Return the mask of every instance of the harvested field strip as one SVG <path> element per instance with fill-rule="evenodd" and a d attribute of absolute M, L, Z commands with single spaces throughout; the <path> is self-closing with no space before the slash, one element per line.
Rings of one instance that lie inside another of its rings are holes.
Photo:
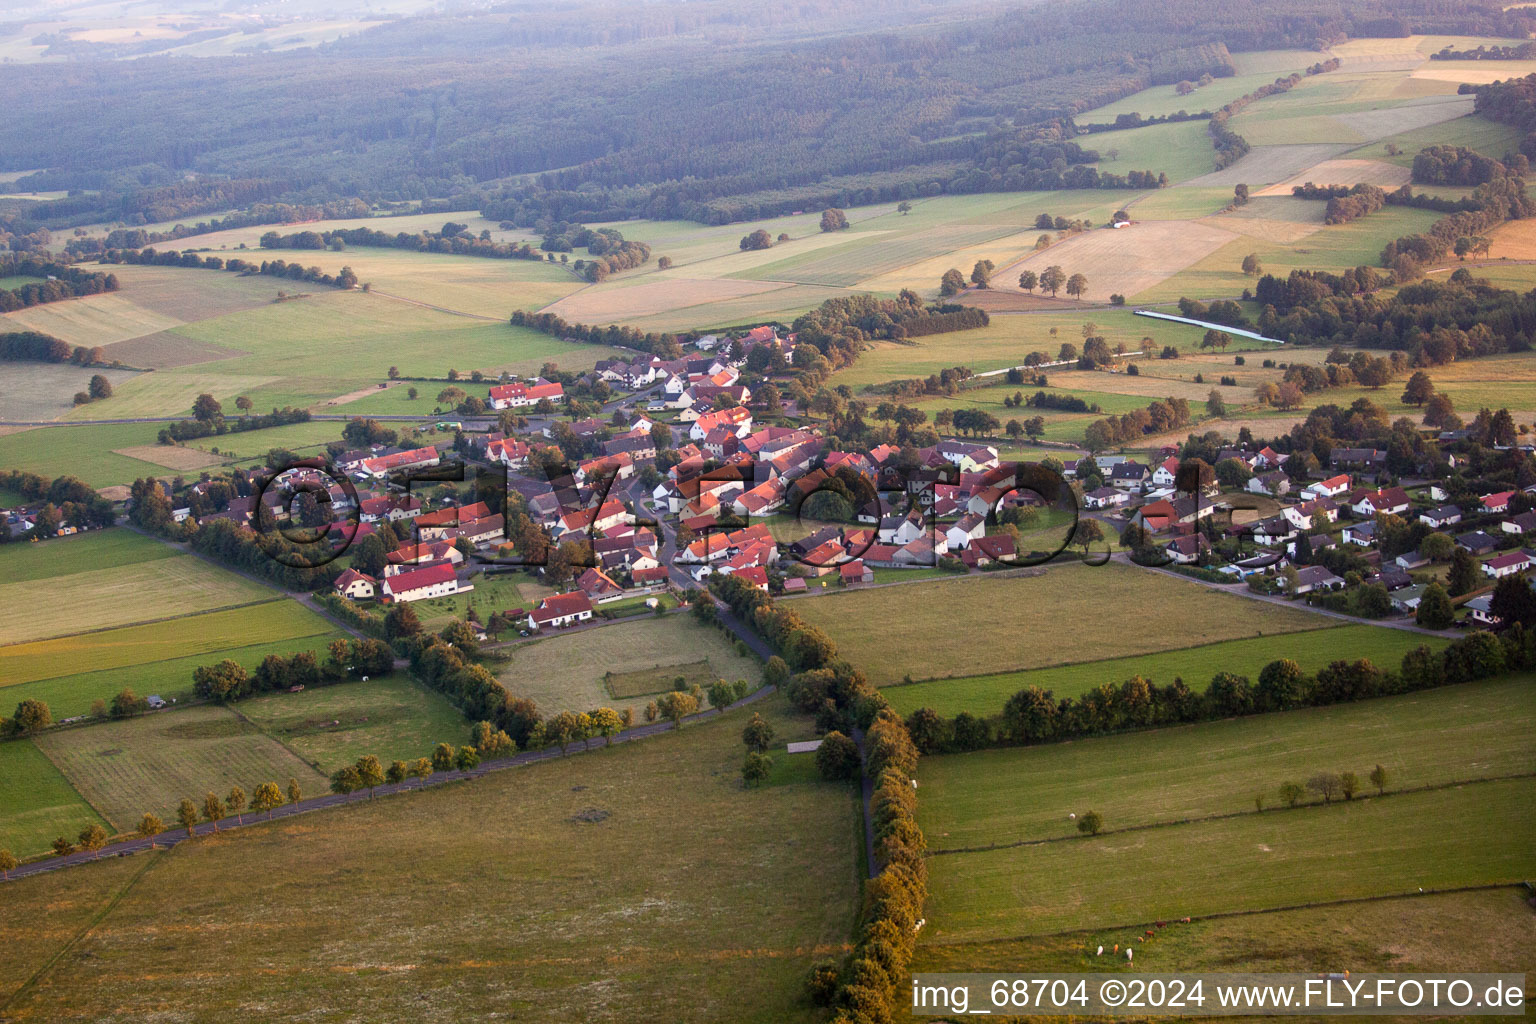
<path fill-rule="evenodd" d="M 1389 189 L 1411 182 L 1411 171 L 1407 168 L 1379 161 L 1356 159 L 1330 159 L 1319 163 L 1285 180 L 1256 193 L 1257 197 L 1274 196 L 1291 196 L 1293 187 L 1310 182 L 1319 185 L 1339 184 L 1343 185 L 1370 184 Z"/>
<path fill-rule="evenodd" d="M 43 542 L 21 544 L 5 549 L 4 561 L 7 582 L 12 583 L 49 579 L 107 567 L 117 567 L 175 557 L 181 554 L 177 548 L 126 529 L 108 529 L 89 532 Z"/>
<path fill-rule="evenodd" d="M 1059 644 L 1062 636 L 1083 636 L 1112 621 L 1114 629 L 1094 633 L 1094 649 L 1105 656 L 1120 657 L 1260 634 L 1269 635 L 1315 628 L 1328 621 L 1305 611 L 1260 604 L 1165 575 L 1114 563 L 1102 566 L 1056 565 L 1029 576 L 946 581 L 852 592 L 796 603 L 796 609 L 807 622 L 825 630 L 843 654 L 877 685 L 886 686 L 904 679 L 1041 668 L 1074 658 L 1074 649 Z M 1170 624 L 1167 609 L 1179 608 L 1178 622 Z"/>
<path fill-rule="evenodd" d="M 101 294 L 40 305 L 6 314 L 4 320 L 12 330 L 32 330 L 53 335 L 73 345 L 102 346 L 170 329 L 184 323 L 181 319 L 152 312 L 137 305 L 124 292 Z"/>
<path fill-rule="evenodd" d="M 1254 811 L 1254 794 L 1265 794 L 1267 807 L 1279 807 L 1278 788 L 1285 781 L 1302 781 L 1318 770 L 1354 771 L 1364 784 L 1373 765 L 1385 765 L 1389 792 L 1438 786 L 1454 781 L 1526 774 L 1536 767 L 1530 729 L 1536 722 L 1536 678 L 1526 674 L 1384 698 L 1025 747 L 1002 748 L 926 759 L 922 773 L 925 796 L 919 811 L 931 848 L 971 848 L 1076 835 L 1069 813 L 1090 805 L 1104 815 L 1107 827 L 1118 828 Z"/>
<path fill-rule="evenodd" d="M 1341 143 L 1323 143 L 1319 144 L 1257 146 L 1249 153 L 1227 168 L 1179 183 L 1179 187 L 1232 187 L 1241 182 L 1251 186 L 1267 184 L 1288 178 L 1320 162 L 1347 150 L 1349 145 Z"/>
<path fill-rule="evenodd" d="M 1084 232 L 1008 266 L 996 274 L 1003 288 L 1016 289 L 1018 275 L 1025 270 L 1043 271 L 1047 266 L 1058 265 L 1068 274 L 1083 273 L 1089 283 L 1081 298 L 1090 301 L 1107 301 L 1112 294 L 1133 295 L 1154 286 L 1212 254 L 1237 236 L 1206 221 L 1156 221 L 1139 223 L 1119 230 L 1105 229 Z"/>
<path fill-rule="evenodd" d="M 1518 779 L 1405 795 L 1389 800 L 1344 802 L 1278 814 L 1255 815 L 1073 842 L 934 858 L 930 872 L 930 926 L 939 941 L 970 941 L 1245 910 L 1277 909 L 1325 902 L 1522 880 L 1536 869 L 1536 820 L 1527 812 L 1536 796 L 1536 779 Z M 1192 875 L 1188 865 L 1199 863 L 1202 870 Z"/>
<path fill-rule="evenodd" d="M 3 704 L 33 697 L 48 703 L 56 720 L 88 713 L 95 699 L 108 702 L 125 687 L 140 695 L 156 694 L 167 700 L 193 699 L 193 673 L 197 667 L 226 659 L 233 660 L 252 672 L 266 655 L 311 651 L 323 662 L 329 641 L 340 638 L 347 639 L 351 636 L 336 629 L 331 632 L 194 654 L 185 657 L 145 662 L 95 671 L 86 671 L 19 684 L 5 689 Z"/>
<path fill-rule="evenodd" d="M 47 602 L 36 601 L 32 582 L 0 584 L 0 606 L 11 610 L 0 630 L 0 643 L 14 644 L 98 630 L 266 600 L 275 592 L 270 588 L 213 565 L 194 555 L 181 556 L 58 576 L 49 580 Z"/>
<path fill-rule="evenodd" d="M 1221 670 L 1255 679 L 1265 665 L 1282 657 L 1297 661 L 1306 672 L 1314 672 L 1335 660 L 1369 659 L 1380 668 L 1396 670 L 1404 654 L 1424 643 L 1436 650 L 1448 642 L 1440 638 L 1370 625 L 1342 625 L 1291 633 L 1279 639 L 1269 636 L 1240 639 L 1137 656 L 992 675 L 937 679 L 885 688 L 885 697 L 904 715 L 919 707 L 930 707 L 949 718 L 963 710 L 984 717 L 1000 713 L 1008 697 L 1029 685 L 1052 691 L 1057 697 L 1080 696 L 1105 683 L 1118 684 L 1138 674 L 1162 686 L 1179 677 L 1195 692 L 1203 692 L 1211 676 Z"/>
<path fill-rule="evenodd" d="M 96 809 L 119 829 L 131 828 L 144 812 L 154 812 L 171 821 L 179 800 L 212 791 L 222 794 L 237 784 L 249 795 L 261 782 L 274 781 L 282 787 L 291 776 L 310 792 L 323 785 L 324 777 L 300 758 L 222 706 L 202 705 L 99 725 L 42 734 L 36 739 L 37 745 Z"/>
<path fill-rule="evenodd" d="M 279 599 L 257 604 L 156 622 L 27 643 L 0 646 L 0 687 L 88 671 L 99 671 L 228 650 L 233 648 L 330 633 L 335 627 L 295 601 Z"/>
<path fill-rule="evenodd" d="M 1344 962 L 1358 971 L 1444 971 L 1472 962 L 1489 971 L 1529 972 L 1529 950 L 1536 945 L 1536 919 L 1522 897 L 1528 894 L 1524 886 L 1480 886 L 1443 892 L 1339 900 L 1296 909 L 1246 911 L 1197 917 L 1190 924 L 1159 929 L 1154 943 L 1138 948 L 1136 966 L 1142 970 L 1219 971 L 1327 971 Z M 1097 946 L 1129 943 L 1146 928 L 1145 923 L 1125 929 L 1087 929 L 1012 941 L 944 945 L 922 942 L 912 966 L 915 972 L 967 971 L 977 963 L 1007 963 L 1012 970 L 1079 971 Z"/>
<path fill-rule="evenodd" d="M 740 298 L 782 288 L 783 282 L 724 279 L 671 279 L 653 280 L 629 286 L 585 288 L 546 307 L 544 311 L 558 314 L 569 320 L 588 323 L 627 322 L 629 318 L 665 313 L 676 309 Z"/>

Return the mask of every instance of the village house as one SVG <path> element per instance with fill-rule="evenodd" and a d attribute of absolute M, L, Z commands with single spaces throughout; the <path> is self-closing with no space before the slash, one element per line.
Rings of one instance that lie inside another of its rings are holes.
<path fill-rule="evenodd" d="M 1111 508 L 1122 506 L 1129 501 L 1129 496 L 1124 492 L 1108 485 L 1083 494 L 1083 503 L 1086 508 L 1095 510 Z"/>
<path fill-rule="evenodd" d="M 1520 535 L 1536 531 L 1536 511 L 1517 514 L 1501 523 L 1501 532 Z"/>
<path fill-rule="evenodd" d="M 1340 474 L 1312 483 L 1302 489 L 1300 495 L 1302 500 L 1309 501 L 1324 497 L 1335 498 L 1348 491 L 1350 486 L 1350 478 L 1348 474 Z"/>
<path fill-rule="evenodd" d="M 726 409 L 706 412 L 693 421 L 689 431 L 689 439 L 695 442 L 703 442 L 717 426 L 725 426 L 739 438 L 751 433 L 752 417 L 750 411 L 741 405 Z"/>
<path fill-rule="evenodd" d="M 1481 530 L 1465 532 L 1455 537 L 1456 543 L 1475 557 L 1487 554 L 1497 549 L 1498 543 L 1495 538 Z"/>
<path fill-rule="evenodd" d="M 945 530 L 945 536 L 948 547 L 952 550 L 968 547 L 972 541 L 985 535 L 985 521 L 983 517 L 969 512 Z"/>
<path fill-rule="evenodd" d="M 1303 566 L 1296 571 L 1296 581 L 1292 592 L 1294 596 L 1301 596 L 1316 591 L 1330 591 L 1340 589 L 1345 585 L 1345 581 L 1323 566 L 1317 565 Z"/>
<path fill-rule="evenodd" d="M 1381 469 L 1385 464 L 1386 452 L 1374 449 L 1346 448 L 1335 448 L 1330 451 L 1329 460 L 1330 465 L 1336 468 L 1362 472 L 1373 473 Z"/>
<path fill-rule="evenodd" d="M 1344 543 L 1367 547 L 1373 546 L 1377 539 L 1377 532 L 1375 520 L 1370 520 L 1365 522 L 1350 524 L 1343 529 L 1341 536 Z"/>
<path fill-rule="evenodd" d="M 1504 491 L 1485 495 L 1480 499 L 1485 512 L 1494 513 L 1503 513 L 1508 511 L 1509 503 L 1515 492 L 1511 491 Z"/>
<path fill-rule="evenodd" d="M 333 585 L 334 590 L 339 596 L 355 601 L 372 599 L 376 596 L 377 581 L 371 576 L 350 568 L 337 577 Z"/>
<path fill-rule="evenodd" d="M 940 442 L 936 447 L 936 451 L 944 460 L 957 466 L 964 472 L 972 472 L 996 466 L 999 458 L 997 450 L 991 446 L 952 440 Z"/>
<path fill-rule="evenodd" d="M 445 562 L 401 572 L 387 577 L 380 588 L 382 598 L 387 601 L 405 603 L 455 594 L 472 588 L 460 587 L 453 566 Z"/>
<path fill-rule="evenodd" d="M 1287 542 L 1297 535 L 1297 528 L 1286 516 L 1274 516 L 1253 523 L 1243 529 L 1250 535 L 1256 544 L 1267 546 Z"/>
<path fill-rule="evenodd" d="M 1463 607 L 1467 609 L 1471 619 L 1481 625 L 1494 628 L 1502 624 L 1502 619 L 1491 612 L 1492 594 L 1482 594 L 1467 601 Z"/>
<path fill-rule="evenodd" d="M 489 399 L 491 407 L 496 410 L 534 406 L 543 399 L 557 404 L 565 402 L 563 384 L 550 382 L 542 378 L 537 378 L 532 381 L 526 382 L 520 381 L 491 387 L 489 391 Z"/>
<path fill-rule="evenodd" d="M 1278 497 L 1289 494 L 1291 483 L 1289 476 L 1281 471 L 1272 471 L 1267 473 L 1257 474 L 1250 478 L 1245 486 L 1246 490 L 1252 493 Z"/>
<path fill-rule="evenodd" d="M 960 550 L 958 556 L 967 568 L 981 568 L 997 562 L 1005 562 L 1017 558 L 1017 547 L 1011 535 L 1006 533 L 975 538 L 970 545 Z"/>
<path fill-rule="evenodd" d="M 1490 558 L 1482 564 L 1482 571 L 1491 578 L 1497 579 L 1523 572 L 1530 568 L 1532 564 L 1530 557 L 1524 551 L 1512 551 Z"/>
<path fill-rule="evenodd" d="M 752 566 L 736 570 L 730 574 L 734 577 L 748 582 L 758 589 L 768 592 L 769 584 L 766 567 L 758 566 Z"/>
<path fill-rule="evenodd" d="M 1422 523 L 1436 529 L 1461 522 L 1463 513 L 1458 506 L 1452 504 L 1438 506 L 1420 513 L 1418 520 Z"/>
<path fill-rule="evenodd" d="M 576 585 L 594 604 L 615 600 L 623 597 L 623 588 L 601 570 L 595 567 L 589 567 L 577 578 Z"/>
<path fill-rule="evenodd" d="M 451 564 L 460 564 L 465 557 L 451 541 L 440 540 L 429 543 L 405 544 L 386 554 L 386 564 L 383 575 L 389 576 L 430 562 L 445 561 Z"/>
<path fill-rule="evenodd" d="M 1211 548 L 1208 538 L 1200 532 L 1173 537 L 1166 545 L 1165 550 L 1172 561 L 1178 564 L 1196 564 L 1205 556 L 1209 555 Z"/>
<path fill-rule="evenodd" d="M 586 593 L 579 590 L 545 597 L 530 613 L 528 620 L 529 628 L 535 630 L 564 628 L 592 619 L 593 607 Z"/>
<path fill-rule="evenodd" d="M 1281 514 L 1285 519 L 1298 529 L 1309 529 L 1314 518 L 1320 514 L 1329 522 L 1337 522 L 1339 505 L 1331 499 L 1326 497 L 1314 499 L 1282 509 Z"/>
<path fill-rule="evenodd" d="M 431 467 L 439 464 L 440 457 L 434 445 L 421 448 L 402 451 L 389 455 L 375 457 L 363 460 L 360 467 L 363 472 L 375 477 L 382 477 L 392 472 L 398 472 L 410 469 Z"/>
<path fill-rule="evenodd" d="M 392 522 L 407 518 L 414 518 L 420 515 L 423 507 L 421 502 L 417 497 L 406 495 L 385 495 L 363 499 L 359 504 L 359 517 L 362 522 L 369 523 L 385 520 Z"/>
<path fill-rule="evenodd" d="M 1128 493 L 1137 493 L 1141 491 L 1150 477 L 1147 467 L 1139 463 L 1128 461 L 1116 465 L 1110 470 L 1108 481 L 1110 486 Z"/>
<path fill-rule="evenodd" d="M 1402 487 L 1392 487 L 1381 490 L 1369 491 L 1356 495 L 1350 506 L 1355 515 L 1369 517 L 1378 514 L 1400 514 L 1407 511 L 1411 506 L 1411 501 Z"/>
<path fill-rule="evenodd" d="M 489 461 L 498 462 L 509 467 L 516 468 L 526 466 L 532 450 L 530 446 L 524 442 L 514 439 L 505 439 L 491 442 L 486 446 L 485 455 Z"/>

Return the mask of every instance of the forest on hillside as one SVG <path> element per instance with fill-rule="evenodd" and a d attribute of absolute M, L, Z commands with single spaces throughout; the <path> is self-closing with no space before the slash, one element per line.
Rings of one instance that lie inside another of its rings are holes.
<path fill-rule="evenodd" d="M 586 222 L 640 215 L 725 223 L 824 198 L 828 178 L 873 174 L 878 192 L 846 191 L 847 201 L 1020 187 L 1026 173 L 1092 165 L 1097 155 L 1029 148 L 1071 138 L 1071 117 L 1154 84 L 1232 73 L 1230 52 L 1271 48 L 1318 48 L 1350 36 L 1399 36 L 1414 32 L 1524 35 L 1536 27 L 1536 14 L 1491 0 L 1355 0 L 1287 0 L 1081 0 L 1020 8 L 817 0 L 807 3 L 711 0 L 702 4 L 577 4 L 553 10 L 518 7 L 397 19 L 316 48 L 230 59 L 153 57 L 0 67 L 0 86 L 11 99 L 0 139 L 9 169 L 44 168 L 17 183 L 25 190 L 75 190 L 69 197 L 3 213 L 55 228 L 90 222 L 188 218 L 249 203 L 323 204 L 356 197 L 371 203 L 431 199 L 443 210 L 478 209 L 523 224 L 544 217 Z M 816 31 L 831 19 L 858 27 L 836 34 Z"/>

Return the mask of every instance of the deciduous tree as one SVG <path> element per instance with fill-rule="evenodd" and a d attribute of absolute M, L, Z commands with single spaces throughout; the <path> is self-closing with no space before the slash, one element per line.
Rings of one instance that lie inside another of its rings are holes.
<path fill-rule="evenodd" d="M 356 767 L 361 785 L 369 790 L 369 798 L 373 799 L 375 787 L 384 783 L 384 772 L 382 764 L 376 756 L 371 754 L 360 757 L 356 763 Z"/>
<path fill-rule="evenodd" d="M 754 712 L 742 733 L 743 742 L 749 750 L 759 753 L 766 753 L 772 744 L 775 731 L 759 713 Z"/>
<path fill-rule="evenodd" d="M 742 776 L 745 785 L 750 788 L 760 784 L 768 778 L 772 767 L 772 759 L 765 754 L 754 751 L 748 751 L 745 756 L 742 769 Z"/>
<path fill-rule="evenodd" d="M 225 799 L 225 803 L 229 812 L 237 814 L 237 824 L 243 824 L 242 812 L 246 805 L 246 794 L 240 786 L 236 785 L 232 787 Z"/>
<path fill-rule="evenodd" d="M 227 813 L 223 802 L 214 792 L 210 791 L 206 794 L 203 806 L 203 818 L 212 824 L 215 832 L 218 832 L 218 823 Z"/>
<path fill-rule="evenodd" d="M 189 836 L 193 836 L 198 817 L 198 811 L 194 802 L 188 798 L 183 798 L 178 806 L 177 819 L 182 828 L 186 830 Z"/>
<path fill-rule="evenodd" d="M 274 809 L 284 803 L 284 799 L 282 791 L 276 783 L 268 781 L 258 785 L 252 796 L 252 809 L 258 813 L 265 812 L 269 821 Z"/>

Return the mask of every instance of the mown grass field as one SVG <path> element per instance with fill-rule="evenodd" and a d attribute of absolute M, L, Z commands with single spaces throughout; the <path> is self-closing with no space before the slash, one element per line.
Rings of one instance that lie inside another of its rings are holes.
<path fill-rule="evenodd" d="M 1282 806 L 1276 790 L 1285 781 L 1303 782 L 1318 771 L 1354 771 L 1370 793 L 1367 774 L 1378 762 L 1389 770 L 1388 791 L 1536 771 L 1536 747 L 1531 728 L 1536 719 L 1536 677 L 1523 675 L 1323 708 L 1315 708 L 1053 744 L 926 758 L 921 765 L 920 820 L 932 849 L 968 848 L 1076 835 L 1069 813 L 1098 809 L 1108 829 L 1254 811 L 1254 794 L 1264 794 L 1267 808 Z"/>
<path fill-rule="evenodd" d="M 176 659 L 208 656 L 235 649 L 302 637 L 316 637 L 333 633 L 335 627 L 293 600 L 279 599 L 257 604 L 131 626 L 0 647 L 0 678 L 6 686 L 86 672 L 96 672 Z"/>
<path fill-rule="evenodd" d="M 1247 910 L 1275 909 L 1309 903 L 1522 880 L 1536 870 L 1536 821 L 1530 813 L 1536 779 L 1524 778 L 1231 818 L 1010 849 L 935 857 L 931 863 L 928 926 L 936 942 L 985 940 Z"/>
<path fill-rule="evenodd" d="M 423 1005 L 457 1020 L 509 1013 L 532 1019 L 626 1022 L 641 1019 L 797 1024 L 821 1019 L 802 994 L 803 976 L 813 962 L 844 949 L 855 923 L 861 857 L 857 804 L 851 787 L 799 779 L 745 791 L 739 777 L 743 715 L 733 715 L 640 743 L 492 775 L 478 781 L 241 830 L 155 854 L 142 881 L 131 886 L 121 865 L 95 865 L 8 888 L 0 938 L 17 934 L 22 967 L 0 975 L 8 985 L 43 966 L 77 931 L 82 907 L 116 896 L 109 911 L 8 1008 L 13 1015 L 63 1021 L 99 1019 L 103 988 L 130 963 L 136 982 L 115 990 L 113 1005 L 127 1017 L 172 1011 L 187 1017 L 219 1017 L 259 1004 L 264 1017 L 287 1018 L 338 1005 L 369 1021 L 421 1016 Z M 775 700 L 763 709 L 781 737 L 798 739 L 810 729 Z M 591 824 L 575 817 L 592 809 L 611 814 Z M 388 867 L 413 850 L 409 872 Z M 517 892 L 516 899 L 487 899 L 496 892 Z"/>
<path fill-rule="evenodd" d="M 634 710 L 637 722 L 647 701 L 641 697 L 618 699 L 604 684 L 608 671 L 637 671 L 643 668 L 686 665 L 707 660 L 716 674 L 711 678 L 746 679 L 754 688 L 761 678 L 762 667 L 754 658 L 738 653 L 728 638 L 717 630 L 700 625 L 684 614 L 656 617 L 648 616 L 574 634 L 553 636 L 509 648 L 510 662 L 495 669 L 497 676 L 513 695 L 532 698 L 545 716 L 564 710 L 587 711 L 600 706 Z"/>
<path fill-rule="evenodd" d="M 5 375 L 0 378 L 0 414 L 7 420 L 30 422 L 53 421 L 72 414 L 78 414 L 80 408 L 74 405 L 73 398 L 76 393 L 87 390 L 91 378 L 98 374 L 107 378 L 114 388 L 124 385 L 136 375 L 135 371 L 102 367 L 83 367 L 68 363 L 52 363 L 7 361 Z"/>
<path fill-rule="evenodd" d="M 169 345 L 178 339 L 188 346 L 215 349 L 221 357 L 187 366 L 172 366 L 127 384 L 112 397 L 91 406 L 96 417 L 127 415 L 177 415 L 188 409 L 198 393 L 207 391 L 224 403 L 247 394 L 258 408 L 311 405 L 383 380 L 390 365 L 398 366 L 403 375 L 442 377 L 449 369 L 534 372 L 546 361 L 556 361 L 566 368 L 581 369 L 610 354 L 605 347 L 572 344 L 508 324 L 471 319 L 379 295 L 308 286 L 306 297 L 246 309 L 179 325 L 161 338 Z M 194 289 L 207 271 L 188 271 L 186 287 Z"/>
<path fill-rule="evenodd" d="M 33 543 L 9 545 L 0 551 L 0 565 L 4 570 L 7 583 L 38 581 L 111 567 L 120 567 L 178 556 L 178 549 L 154 539 L 126 529 L 106 529 Z"/>
<path fill-rule="evenodd" d="M 140 696 L 155 694 L 165 699 L 187 699 L 193 696 L 192 674 L 196 668 L 226 659 L 234 660 L 252 672 L 267 654 L 289 654 L 301 651 L 314 651 L 320 660 L 324 660 L 329 641 L 350 636 L 316 617 L 307 625 L 322 632 L 263 643 L 99 670 L 81 672 L 9 686 L 0 691 L 0 708 L 30 698 L 42 700 L 49 705 L 56 720 L 89 712 L 94 700 L 108 701 L 125 687 Z"/>
<path fill-rule="evenodd" d="M 687 689 L 694 685 L 706 688 L 721 677 L 707 659 L 694 662 L 655 667 L 639 670 L 610 673 L 606 679 L 606 687 L 615 699 L 623 700 L 665 692 L 677 688 L 676 683 L 680 677 L 683 681 L 682 689 Z"/>
<path fill-rule="evenodd" d="M 8 955 L 0 960 L 0 1000 L 7 1001 L 119 895 L 155 862 L 152 858 L 110 858 L 93 865 L 88 873 L 70 872 L 47 873 L 35 878 L 25 890 L 7 888 L 7 906 L 18 911 L 0 917 L 0 933 Z"/>
<path fill-rule="evenodd" d="M 240 785 L 249 797 L 259 783 L 273 781 L 284 787 L 290 776 L 312 793 L 324 788 L 327 780 L 302 759 L 223 706 L 199 705 L 86 727 L 41 734 L 33 741 L 74 787 L 112 824 L 121 830 L 134 829 L 143 813 L 152 811 L 171 821 L 179 801 L 186 796 L 199 803 L 206 792 L 227 793 L 233 785 Z"/>
<path fill-rule="evenodd" d="M 266 694 L 243 701 L 233 707 L 234 712 L 303 758 L 319 772 L 326 775 L 366 754 L 375 754 L 386 766 L 394 759 L 411 760 L 429 755 L 437 744 L 444 741 L 459 747 L 468 741 L 470 726 L 447 699 L 418 685 L 403 672 L 387 677 L 307 689 L 299 694 L 282 693 Z"/>
<path fill-rule="evenodd" d="M 80 830 L 93 823 L 106 823 L 30 739 L 14 739 L 0 743 L 0 849 L 8 849 L 19 858 L 46 850 L 54 838 L 63 835 L 73 840 Z"/>
<path fill-rule="evenodd" d="M 46 581 L 47 601 L 39 601 L 39 580 L 0 585 L 0 605 L 11 610 L 0 629 L 0 642 L 14 644 L 62 636 L 86 630 L 96 630 L 262 601 L 273 596 L 272 589 L 216 566 L 190 553 L 171 557 L 56 576 Z"/>
<path fill-rule="evenodd" d="M 1151 87 L 1106 105 L 1094 108 L 1082 116 L 1083 123 L 1106 123 L 1123 113 L 1139 113 L 1145 117 L 1166 115 L 1182 111 L 1214 110 L 1276 78 L 1308 67 L 1319 60 L 1317 52 L 1302 50 L 1278 50 L 1233 54 L 1233 63 L 1237 73 L 1230 77 L 1216 79 L 1188 95 L 1179 96 L 1172 84 Z"/>
<path fill-rule="evenodd" d="M 1368 659 L 1380 667 L 1395 671 L 1406 653 L 1422 644 L 1439 649 L 1447 642 L 1439 638 L 1371 625 L 1344 625 L 1276 636 L 1253 637 L 1123 658 L 1091 661 L 1026 671 L 926 681 L 889 687 L 884 692 L 893 707 L 905 715 L 920 707 L 930 707 L 949 718 L 963 710 L 985 717 L 999 713 L 1008 698 L 1028 685 L 1050 690 L 1058 697 L 1079 696 L 1105 683 L 1117 684 L 1138 674 L 1161 686 L 1181 677 L 1192 690 L 1203 691 L 1212 675 L 1223 670 L 1255 679 L 1264 666 L 1282 656 L 1297 661 L 1306 672 L 1313 672 L 1336 660 Z"/>
<path fill-rule="evenodd" d="M 132 457 L 116 454 L 116 449 L 155 444 L 160 425 L 149 423 L 20 428 L 14 431 L 0 430 L 0 464 L 51 478 L 63 474 L 73 475 L 94 487 L 127 484 L 138 478 L 171 476 L 164 467 Z"/>
<path fill-rule="evenodd" d="M 1458 970 L 1471 963 L 1487 971 L 1531 972 L 1531 948 L 1536 942 L 1536 919 L 1523 899 L 1528 893 L 1522 885 L 1487 890 L 1428 894 L 1332 906 L 1263 912 L 1181 924 L 1159 931 L 1154 941 L 1136 945 L 1134 966 L 1115 956 L 1094 957 L 1097 946 L 1130 943 L 1143 930 L 1126 928 L 1026 937 L 1011 941 L 942 944 L 926 941 L 919 944 L 913 964 L 914 972 L 965 972 L 984 964 L 1007 964 L 1011 970 L 1082 971 L 1286 971 L 1421 972 Z M 900 1016 L 896 1020 L 932 1019 Z"/>
<path fill-rule="evenodd" d="M 826 631 L 844 657 L 864 671 L 875 685 L 889 685 L 906 677 L 967 676 L 990 670 L 1038 668 L 1078 659 L 1083 651 L 1105 657 L 1122 657 L 1246 636 L 1279 634 L 1318 627 L 1324 620 L 1307 612 L 1245 600 L 1161 574 L 1112 563 L 1104 566 L 1059 565 L 1032 576 L 971 579 L 868 590 L 804 601 L 793 606 L 806 621 Z"/>
<path fill-rule="evenodd" d="M 835 385 L 845 384 L 859 390 L 895 379 L 923 378 L 949 367 L 967 366 L 977 373 L 1022 365 L 1030 351 L 1044 351 L 1054 360 L 1063 341 L 1081 347 L 1083 324 L 1093 322 L 1112 350 L 1122 343 L 1130 353 L 1139 351 L 1144 337 L 1151 337 L 1159 350 L 1168 345 L 1184 351 L 1197 351 L 1204 330 L 1190 325 L 1135 316 L 1129 309 L 1085 308 L 1076 310 L 994 315 L 987 327 L 924 337 L 911 344 L 874 342 L 853 365 L 837 372 L 830 380 Z M 1230 350 L 1234 355 L 1245 347 L 1235 344 Z M 1027 396 L 1035 389 L 1022 388 Z"/>

